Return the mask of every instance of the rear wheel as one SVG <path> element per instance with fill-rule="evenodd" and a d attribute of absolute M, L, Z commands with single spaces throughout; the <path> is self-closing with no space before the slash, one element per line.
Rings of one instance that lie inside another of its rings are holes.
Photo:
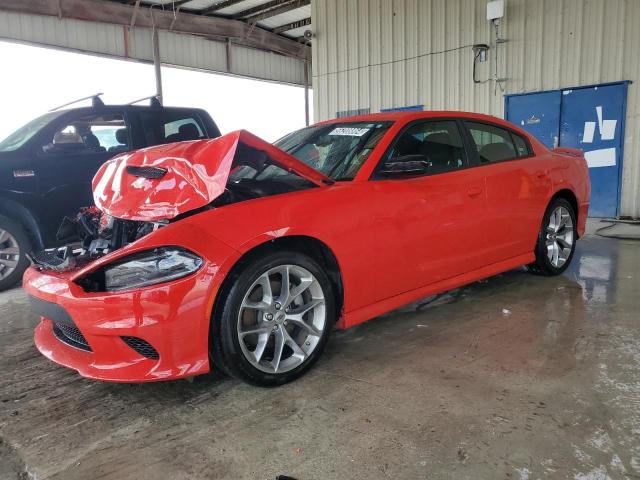
<path fill-rule="evenodd" d="M 26 234 L 22 228 L 15 222 L 5 217 L 0 216 L 0 291 L 6 290 L 14 286 L 22 279 L 22 275 L 29 265 L 29 261 L 26 255 L 30 248 L 30 243 Z"/>
<path fill-rule="evenodd" d="M 229 374 L 252 384 L 263 386 L 277 386 L 293 380 L 305 373 L 318 359 L 327 341 L 335 319 L 335 305 L 331 284 L 325 271 L 311 258 L 296 251 L 270 253 L 246 265 L 240 272 L 236 272 L 228 287 L 222 291 L 214 314 L 211 343 L 214 362 Z"/>
<path fill-rule="evenodd" d="M 569 265 L 574 255 L 577 237 L 575 212 L 571 204 L 563 198 L 556 198 L 551 202 L 546 211 L 538 238 L 535 251 L 536 261 L 528 266 L 533 273 L 544 275 L 560 275 Z"/>

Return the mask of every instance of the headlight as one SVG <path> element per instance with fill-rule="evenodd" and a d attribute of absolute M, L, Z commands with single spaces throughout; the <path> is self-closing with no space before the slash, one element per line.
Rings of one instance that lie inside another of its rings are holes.
<path fill-rule="evenodd" d="M 114 291 L 134 289 L 165 282 L 186 276 L 198 270 L 203 262 L 201 258 L 184 249 L 176 247 L 164 247 L 131 255 L 116 263 L 108 265 L 90 275 L 86 278 L 79 282 L 86 290 L 95 291 Z"/>

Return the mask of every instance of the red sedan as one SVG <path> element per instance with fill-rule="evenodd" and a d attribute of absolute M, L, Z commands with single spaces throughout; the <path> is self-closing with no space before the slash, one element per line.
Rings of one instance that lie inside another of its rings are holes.
<path fill-rule="evenodd" d="M 319 359 L 334 324 L 344 329 L 424 297 L 524 265 L 539 275 L 559 275 L 570 264 L 578 238 L 584 233 L 590 190 L 587 166 L 580 150 L 549 149 L 514 125 L 490 116 L 455 112 L 416 112 L 366 115 L 322 123 L 291 133 L 273 146 L 242 130 L 216 139 L 170 144 L 121 155 L 104 164 L 93 181 L 96 208 L 85 209 L 65 228 L 78 228 L 83 248 L 34 254 L 35 265 L 25 273 L 24 285 L 41 320 L 35 332 L 35 344 L 45 356 L 88 377 L 112 381 L 138 382 L 194 376 L 209 371 L 214 364 L 229 374 L 256 385 L 279 385 L 301 376 Z"/>

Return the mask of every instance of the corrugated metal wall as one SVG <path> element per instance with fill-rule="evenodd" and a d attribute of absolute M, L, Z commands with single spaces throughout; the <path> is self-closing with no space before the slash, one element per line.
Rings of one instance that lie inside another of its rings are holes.
<path fill-rule="evenodd" d="M 426 109 L 467 110 L 503 116 L 504 94 L 492 81 L 474 85 L 472 78 L 473 55 L 470 45 L 480 43 L 494 44 L 494 36 L 486 17 L 486 0 L 311 0 L 314 29 L 313 64 L 314 111 L 317 120 L 335 117 L 338 111 L 368 108 L 373 112 L 386 108 L 423 104 Z M 621 215 L 640 216 L 640 95 L 640 0 L 506 0 L 506 13 L 499 32 L 508 42 L 499 46 L 498 77 L 508 79 L 503 85 L 504 93 L 522 93 L 631 79 L 627 108 Z M 489 61 L 478 64 L 477 78 L 484 80 L 492 76 L 493 52 L 489 51 Z"/>
<path fill-rule="evenodd" d="M 115 57 L 143 61 L 153 61 L 152 33 L 150 29 L 137 27 L 128 29 L 123 26 L 10 12 L 0 12 L 0 39 L 14 40 Z M 159 38 L 162 62 L 164 64 L 298 85 L 304 85 L 304 63 L 299 60 L 268 52 L 237 45 L 232 46 L 228 70 L 225 43 L 209 40 L 202 37 L 164 31 L 160 31 Z"/>

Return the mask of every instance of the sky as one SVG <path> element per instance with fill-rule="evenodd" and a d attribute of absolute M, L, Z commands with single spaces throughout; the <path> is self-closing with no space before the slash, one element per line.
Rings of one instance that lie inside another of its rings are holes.
<path fill-rule="evenodd" d="M 152 65 L 0 41 L 0 57 L 2 64 L 0 79 L 0 141 L 24 124 L 51 109 L 67 102 L 103 91 L 102 100 L 108 104 L 126 103 L 155 93 L 155 79 Z M 287 133 L 304 126 L 304 92 L 302 88 L 229 76 L 168 67 L 162 67 L 164 105 L 170 106 L 196 107 L 206 109 L 214 119 L 223 134 L 238 129 L 245 129 L 269 141 L 274 141 Z M 77 105 L 89 105 L 88 101 Z"/>

